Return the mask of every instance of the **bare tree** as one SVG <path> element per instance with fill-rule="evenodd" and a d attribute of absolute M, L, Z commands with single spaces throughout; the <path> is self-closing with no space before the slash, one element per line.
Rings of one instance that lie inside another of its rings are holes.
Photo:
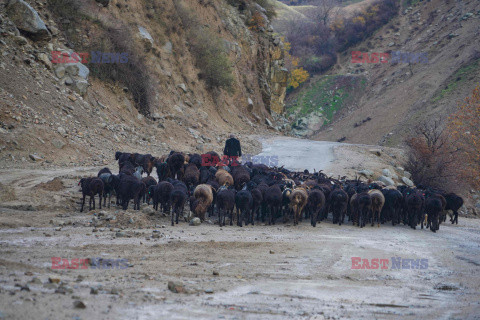
<path fill-rule="evenodd" d="M 415 183 L 430 186 L 439 187 L 443 186 L 458 175 L 455 168 L 457 163 L 460 149 L 455 140 L 445 132 L 445 127 L 440 119 L 436 119 L 429 122 L 425 122 L 415 127 L 413 136 L 405 141 L 409 150 L 406 168 L 411 174 Z"/>
<path fill-rule="evenodd" d="M 307 13 L 307 16 L 311 19 L 316 22 L 321 22 L 325 27 L 329 24 L 333 17 L 337 15 L 340 8 L 337 0 L 315 0 L 311 2 L 311 5 L 315 7 L 310 13 Z"/>

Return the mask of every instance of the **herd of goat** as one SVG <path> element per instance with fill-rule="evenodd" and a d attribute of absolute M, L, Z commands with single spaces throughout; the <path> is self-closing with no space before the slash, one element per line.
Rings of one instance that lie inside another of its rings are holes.
<path fill-rule="evenodd" d="M 415 229 L 418 223 L 436 233 L 441 222 L 445 222 L 447 210 L 451 210 L 450 221 L 458 224 L 458 210 L 463 204 L 463 199 L 456 194 L 430 188 L 411 188 L 406 186 L 386 187 L 379 181 L 339 180 L 327 176 L 321 172 L 292 172 L 286 169 L 248 162 L 244 164 L 235 163 L 227 166 L 202 166 L 202 156 L 198 154 L 186 154 L 172 151 L 169 155 L 157 158 L 149 154 L 128 153 L 116 152 L 115 157 L 119 165 L 119 175 L 114 174 L 107 168 L 100 169 L 97 177 L 84 178 L 80 180 L 83 196 L 81 211 L 83 211 L 86 196 L 90 196 L 89 209 L 95 209 L 95 196 L 99 194 L 101 210 L 102 197 L 105 207 L 107 197 L 109 208 L 112 194 L 116 194 L 116 203 L 126 210 L 133 199 L 134 209 L 139 210 L 141 201 L 153 204 L 155 210 L 161 209 L 165 213 L 169 214 L 172 208 L 171 224 L 178 223 L 188 201 L 191 214 L 203 221 L 208 217 L 218 213 L 218 224 L 224 226 L 227 215 L 231 226 L 236 219 L 238 226 L 253 224 L 259 220 L 273 225 L 280 218 L 285 222 L 292 218 L 295 226 L 304 218 L 310 220 L 313 227 L 332 213 L 333 223 L 341 225 L 345 220 L 345 216 L 357 226 L 364 227 L 366 223 L 379 225 L 391 221 L 392 225 L 403 223 Z M 158 181 L 151 176 L 153 168 L 157 171 Z M 206 155 L 220 157 L 213 150 Z"/>

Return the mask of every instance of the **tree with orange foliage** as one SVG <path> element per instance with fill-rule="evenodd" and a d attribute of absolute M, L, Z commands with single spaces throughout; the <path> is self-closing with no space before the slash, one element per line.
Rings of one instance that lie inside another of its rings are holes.
<path fill-rule="evenodd" d="M 448 129 L 451 136 L 456 140 L 461 153 L 460 173 L 462 178 L 466 179 L 473 187 L 480 188 L 480 84 L 474 88 L 471 96 L 465 98 L 464 102 L 458 106 L 457 111 L 449 117 Z"/>
<path fill-rule="evenodd" d="M 266 27 L 266 23 L 265 19 L 260 12 L 256 11 L 255 11 L 252 16 L 252 18 L 248 21 L 249 29 L 257 32 L 260 31 L 261 28 L 265 28 Z"/>
<path fill-rule="evenodd" d="M 285 65 L 287 69 L 288 69 L 290 73 L 288 81 L 287 87 L 295 89 L 302 83 L 308 80 L 309 76 L 310 76 L 308 72 L 301 67 L 298 67 L 299 63 L 299 58 L 295 57 L 290 54 L 291 44 L 285 41 L 284 37 L 281 37 L 281 39 L 284 44 L 284 55 Z"/>

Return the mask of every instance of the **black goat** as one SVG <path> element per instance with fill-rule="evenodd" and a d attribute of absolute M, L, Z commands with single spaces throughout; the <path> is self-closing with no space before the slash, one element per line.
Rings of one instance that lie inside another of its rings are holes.
<path fill-rule="evenodd" d="M 361 228 L 365 226 L 365 222 L 368 217 L 370 210 L 371 210 L 372 200 L 368 192 L 362 192 L 353 195 L 350 200 L 350 204 L 352 207 L 353 225 L 357 224 Z"/>
<path fill-rule="evenodd" d="M 440 214 L 445 207 L 444 203 L 446 202 L 441 195 L 437 194 L 427 194 L 425 201 L 425 211 L 427 215 L 427 228 L 430 227 L 431 232 L 436 232 L 439 228 L 439 222 Z M 423 220 L 422 225 L 423 227 Z"/>
<path fill-rule="evenodd" d="M 344 222 L 344 218 L 347 210 L 348 200 L 348 194 L 344 190 L 340 189 L 335 189 L 330 193 L 329 198 L 329 203 L 332 213 L 333 220 L 333 224 L 339 223 L 340 226 Z"/>
<path fill-rule="evenodd" d="M 417 224 L 423 219 L 424 215 L 424 201 L 425 203 L 424 195 L 421 190 L 409 189 L 411 190 L 406 189 L 406 196 L 404 196 L 405 202 L 406 216 L 408 224 L 411 228 L 416 229 Z"/>
<path fill-rule="evenodd" d="M 190 154 L 189 157 L 189 163 L 191 164 L 195 164 L 199 170 L 202 166 L 202 159 L 201 155 L 197 154 Z"/>
<path fill-rule="evenodd" d="M 181 153 L 177 152 L 173 152 L 167 159 L 167 163 L 170 175 L 171 178 L 181 180 L 183 177 L 183 167 L 185 160 L 185 156 Z"/>
<path fill-rule="evenodd" d="M 133 175 L 136 171 L 136 169 L 133 163 L 129 161 L 125 161 L 120 168 L 120 173 L 122 173 L 128 175 L 133 176 Z"/>
<path fill-rule="evenodd" d="M 106 205 L 106 201 L 107 195 L 109 200 L 108 204 L 108 208 L 110 208 L 111 202 L 111 198 L 112 194 L 114 191 L 114 184 L 113 186 L 114 176 L 110 173 L 103 173 L 98 176 L 103 182 L 104 184 L 103 196 L 104 202 L 104 206 Z"/>
<path fill-rule="evenodd" d="M 119 183 L 118 188 L 117 196 L 120 200 L 121 205 L 123 210 L 127 210 L 129 201 L 133 199 L 134 203 L 134 210 L 140 210 L 140 199 L 145 192 L 145 184 L 136 178 L 132 176 L 121 174 Z"/>
<path fill-rule="evenodd" d="M 233 225 L 233 212 L 235 204 L 235 190 L 231 189 L 227 189 L 226 187 L 221 187 L 218 191 L 216 199 L 219 218 L 219 223 L 220 227 L 225 225 L 225 216 L 228 215 L 230 216 L 230 225 Z"/>
<path fill-rule="evenodd" d="M 150 187 L 154 187 L 157 185 L 157 181 L 152 177 L 150 176 L 149 176 L 142 178 L 142 180 L 141 180 L 145 185 L 147 191 L 150 191 Z M 143 198 L 143 203 L 147 202 L 147 204 L 151 204 L 150 203 L 151 196 L 149 192 L 146 192 Z"/>
<path fill-rule="evenodd" d="M 174 226 L 174 216 L 175 218 L 175 223 L 178 224 L 180 214 L 183 214 L 185 204 L 188 197 L 188 191 L 186 186 L 183 182 L 176 180 L 172 181 L 173 188 L 170 194 L 170 203 L 172 206 L 172 210 L 171 225 Z"/>
<path fill-rule="evenodd" d="M 161 160 L 157 160 L 154 162 L 154 166 L 156 167 L 158 179 L 159 182 L 164 181 L 169 177 L 169 170 L 167 162 L 162 162 Z"/>
<path fill-rule="evenodd" d="M 382 219 L 381 223 L 392 220 L 392 225 L 398 224 L 403 220 L 402 213 L 403 201 L 403 197 L 399 190 L 392 189 L 383 189 L 382 192 L 385 198 L 385 203 L 382 210 L 381 215 L 381 219 Z"/>
<path fill-rule="evenodd" d="M 97 175 L 97 177 L 101 177 L 99 176 L 105 173 L 112 174 L 112 173 L 108 167 L 106 167 L 100 170 L 99 171 Z"/>
<path fill-rule="evenodd" d="M 92 200 L 93 202 L 93 209 L 95 209 L 95 195 L 98 194 L 99 196 L 99 208 L 101 209 L 102 198 L 104 187 L 103 181 L 97 177 L 92 177 L 88 178 L 82 178 L 77 185 L 81 186 L 83 198 L 82 199 L 81 209 L 80 212 L 83 212 L 85 201 L 86 196 L 90 196 L 89 205 L 89 210 L 92 210 Z"/>
<path fill-rule="evenodd" d="M 309 211 L 311 219 L 311 226 L 316 227 L 318 216 L 325 205 L 326 201 L 324 193 L 320 190 L 318 189 L 314 189 L 309 192 L 308 197 L 306 208 Z"/>
<path fill-rule="evenodd" d="M 247 190 L 242 190 L 236 193 L 235 199 L 237 218 L 237 225 L 241 227 L 243 226 L 243 221 L 247 220 L 246 221 L 246 225 L 248 225 L 249 221 L 253 221 L 253 214 L 251 214 L 253 203 L 253 198 L 251 192 Z"/>
<path fill-rule="evenodd" d="M 133 164 L 134 160 L 133 162 L 132 154 L 130 153 L 128 153 L 116 152 L 115 159 L 118 160 L 119 168 L 121 169 L 126 161 L 130 162 Z"/>
<path fill-rule="evenodd" d="M 252 225 L 254 225 L 255 215 L 256 213 L 258 218 L 259 215 L 259 212 L 261 208 L 263 201 L 263 196 L 261 190 L 257 188 L 255 188 L 251 191 L 253 202 L 251 214 L 251 221 Z"/>
<path fill-rule="evenodd" d="M 282 201 L 282 192 L 279 185 L 275 184 L 265 189 L 264 200 L 268 209 L 268 214 L 267 219 L 269 225 L 274 224 L 277 217 L 281 215 Z"/>
<path fill-rule="evenodd" d="M 444 197 L 446 201 L 446 205 L 445 210 L 452 210 L 454 216 L 450 215 L 450 220 L 452 224 L 458 224 L 458 211 L 462 206 L 464 202 L 462 198 L 454 193 L 449 193 L 445 195 L 444 196 Z"/>
<path fill-rule="evenodd" d="M 162 181 L 155 187 L 153 195 L 153 205 L 155 210 L 158 210 L 158 206 L 160 203 L 161 207 L 161 211 L 166 213 L 170 213 L 170 195 L 173 189 L 173 185 L 169 182 L 165 181 Z"/>

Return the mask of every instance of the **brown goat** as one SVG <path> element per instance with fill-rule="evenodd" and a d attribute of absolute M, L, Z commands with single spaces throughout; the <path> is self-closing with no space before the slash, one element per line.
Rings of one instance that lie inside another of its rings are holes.
<path fill-rule="evenodd" d="M 377 218 L 377 225 L 379 228 L 380 224 L 380 214 L 385 203 L 385 198 L 383 194 L 380 190 L 375 189 L 368 191 L 368 193 L 372 199 L 371 212 L 371 226 L 374 226 L 375 215 Z"/>
<path fill-rule="evenodd" d="M 213 197 L 212 186 L 205 184 L 201 184 L 196 187 L 194 191 L 193 195 L 195 199 L 193 209 L 195 216 L 200 218 L 201 222 L 205 220 L 205 214 L 207 210 L 213 202 Z"/>
<path fill-rule="evenodd" d="M 191 187 L 195 187 L 199 182 L 200 176 L 200 172 L 196 165 L 194 164 L 188 164 L 185 169 L 185 173 L 183 177 L 183 180 L 186 185 L 189 192 Z"/>
<path fill-rule="evenodd" d="M 234 181 L 232 176 L 226 170 L 222 169 L 218 169 L 218 170 L 215 175 L 215 179 L 216 179 L 220 186 L 232 186 L 234 185 Z"/>
<path fill-rule="evenodd" d="M 290 195 L 290 208 L 293 210 L 294 214 L 294 225 L 298 225 L 299 220 L 301 216 L 302 212 L 304 208 L 307 203 L 308 195 L 306 190 L 302 188 L 298 188 L 294 190 L 293 190 L 291 194 Z"/>

